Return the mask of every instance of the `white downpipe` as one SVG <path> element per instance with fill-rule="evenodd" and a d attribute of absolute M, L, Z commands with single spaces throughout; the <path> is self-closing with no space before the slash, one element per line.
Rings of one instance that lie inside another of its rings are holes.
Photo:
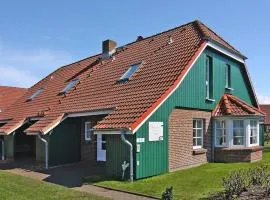
<path fill-rule="evenodd" d="M 2 148 L 2 155 L 1 159 L 4 160 L 5 160 L 5 152 L 4 143 L 4 139 L 0 139 L 1 140 Z"/>
<path fill-rule="evenodd" d="M 130 181 L 133 182 L 133 146 L 127 139 L 126 141 L 125 135 L 125 131 L 123 130 L 121 130 L 121 138 L 123 142 L 127 144 L 130 148 Z"/>
<path fill-rule="evenodd" d="M 39 133 L 38 137 L 45 145 L 45 169 L 48 169 L 48 141 L 47 141 L 43 138 L 42 138 Z"/>

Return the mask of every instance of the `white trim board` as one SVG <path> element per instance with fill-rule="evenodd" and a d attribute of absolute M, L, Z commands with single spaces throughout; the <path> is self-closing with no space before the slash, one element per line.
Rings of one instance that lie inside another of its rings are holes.
<path fill-rule="evenodd" d="M 103 134 L 108 135 L 108 134 L 113 135 L 120 135 L 121 134 L 121 130 L 113 129 L 111 130 L 93 130 L 93 131 L 95 135 L 99 134 Z M 130 131 L 125 131 L 125 134 L 132 134 L 132 132 Z"/>
<path fill-rule="evenodd" d="M 194 60 L 191 65 L 191 66 L 186 72 L 180 81 L 177 85 L 169 94 L 165 99 L 163 99 L 161 103 L 144 119 L 133 131 L 132 131 L 134 135 L 138 130 L 153 114 L 164 102 L 168 99 L 181 84 L 184 79 L 196 62 L 201 55 L 208 46 L 214 49 L 219 52 L 228 56 L 235 60 L 244 64 L 245 64 L 245 61 L 241 57 L 237 55 L 232 53 L 224 48 L 221 47 L 217 45 L 212 42 L 208 41 Z M 253 92 L 255 95 L 254 89 Z M 250 82 L 252 81 L 250 80 L 249 80 Z M 249 76 L 248 78 L 250 79 Z"/>

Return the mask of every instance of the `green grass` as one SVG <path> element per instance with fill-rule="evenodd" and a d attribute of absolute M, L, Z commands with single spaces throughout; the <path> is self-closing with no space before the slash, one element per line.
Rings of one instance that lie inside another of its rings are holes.
<path fill-rule="evenodd" d="M 140 193 L 157 197 L 161 197 L 162 192 L 168 187 L 173 186 L 173 192 L 175 199 L 199 199 L 208 196 L 210 192 L 214 192 L 222 189 L 222 178 L 228 174 L 232 170 L 242 168 L 246 168 L 257 165 L 261 163 L 270 163 L 270 148 L 269 146 L 265 148 L 263 160 L 258 162 L 252 163 L 211 163 L 205 164 L 201 166 L 179 171 L 149 178 L 136 181 L 132 183 L 128 182 L 114 181 L 104 181 L 96 182 L 96 186 L 97 185 L 133 192 Z"/>
<path fill-rule="evenodd" d="M 47 200 L 70 199 L 91 200 L 105 200 L 105 198 L 98 197 L 93 195 L 76 191 L 57 185 L 49 183 L 39 181 L 29 178 L 18 175 L 11 174 L 7 172 L 0 170 L 0 200 L 11 200 L 15 199 L 18 200 Z"/>

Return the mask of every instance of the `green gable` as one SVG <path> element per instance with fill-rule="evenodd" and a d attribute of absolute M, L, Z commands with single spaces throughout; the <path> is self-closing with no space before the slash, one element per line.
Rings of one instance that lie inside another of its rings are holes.
<path fill-rule="evenodd" d="M 244 74 L 243 64 L 235 61 L 226 56 L 224 56 L 209 48 L 207 48 L 200 56 L 181 84 L 176 90 L 155 112 L 139 129 L 136 133 L 136 138 L 145 138 L 145 142 L 140 143 L 140 152 L 136 152 L 136 178 L 141 178 L 155 175 L 168 172 L 168 122 L 169 116 L 173 109 L 177 107 L 199 109 L 212 111 L 216 106 L 220 99 L 226 91 L 225 86 L 225 67 L 228 63 L 231 67 L 231 86 L 234 90 L 231 91 L 232 94 L 238 97 L 251 105 L 255 105 L 255 100 L 247 78 Z M 213 67 L 213 96 L 214 102 L 204 100 L 206 96 L 205 81 L 205 64 L 206 56 L 212 57 Z M 163 141 L 148 142 L 148 128 L 149 121 L 160 121 L 164 122 L 164 136 Z"/>

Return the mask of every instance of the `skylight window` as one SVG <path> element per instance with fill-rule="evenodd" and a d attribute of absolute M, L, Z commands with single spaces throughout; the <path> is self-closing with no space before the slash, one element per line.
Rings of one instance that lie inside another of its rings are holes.
<path fill-rule="evenodd" d="M 44 91 L 44 88 L 39 88 L 36 92 L 31 95 L 27 100 L 30 101 L 37 97 L 39 95 Z"/>
<path fill-rule="evenodd" d="M 125 72 L 119 80 L 120 81 L 128 81 L 131 77 L 138 69 L 138 67 L 139 67 L 141 63 L 138 63 L 131 65 L 129 69 Z"/>
<path fill-rule="evenodd" d="M 69 82 L 59 94 L 65 94 L 73 87 L 77 84 L 79 80 L 77 79 L 73 79 L 73 80 Z"/>

